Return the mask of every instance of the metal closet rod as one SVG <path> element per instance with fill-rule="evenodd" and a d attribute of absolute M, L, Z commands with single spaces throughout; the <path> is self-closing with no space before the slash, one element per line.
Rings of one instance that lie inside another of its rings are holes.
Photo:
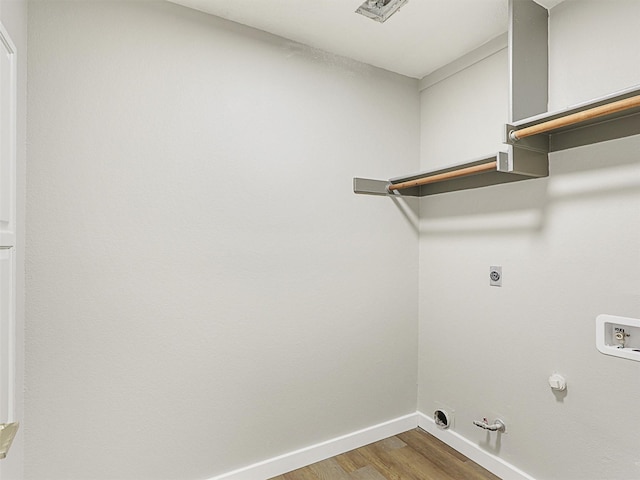
<path fill-rule="evenodd" d="M 471 175 L 497 169 L 497 160 L 486 163 L 461 169 L 416 179 L 394 184 L 390 184 L 386 187 L 389 191 L 405 189 L 443 181 L 447 180 Z"/>
<path fill-rule="evenodd" d="M 516 141 L 524 138 L 556 129 L 576 124 L 581 122 L 615 113 L 640 106 L 640 95 L 614 102 L 589 109 L 535 125 L 518 130 L 514 130 L 510 131 L 509 136 L 511 140 Z"/>

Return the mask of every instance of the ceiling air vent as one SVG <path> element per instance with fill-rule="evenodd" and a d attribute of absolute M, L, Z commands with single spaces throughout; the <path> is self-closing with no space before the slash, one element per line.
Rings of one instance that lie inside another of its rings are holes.
<path fill-rule="evenodd" d="M 406 4 L 408 0 L 366 0 L 356 11 L 356 12 L 381 23 L 386 21 L 390 17 L 405 4 Z"/>

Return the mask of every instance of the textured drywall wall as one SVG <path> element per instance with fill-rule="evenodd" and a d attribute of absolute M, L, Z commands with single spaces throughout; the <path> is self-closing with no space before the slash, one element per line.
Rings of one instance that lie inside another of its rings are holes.
<path fill-rule="evenodd" d="M 408 214 L 387 198 L 353 195 L 352 176 L 390 177 L 419 168 L 419 100 L 416 81 L 314 50 L 165 2 L 33 2 L 29 5 L 29 87 L 27 409 L 26 477 L 32 479 L 193 479 L 206 478 L 415 411 L 417 356 L 417 231 Z"/>
<path fill-rule="evenodd" d="M 626 480 L 640 478 L 640 418 L 635 412 L 640 391 L 640 363 L 599 354 L 595 346 L 595 317 L 604 313 L 640 318 L 640 136 L 552 154 L 550 161 L 551 176 L 544 179 L 429 197 L 421 201 L 419 410 L 428 414 L 440 407 L 455 410 L 454 429 L 472 442 L 541 480 Z M 640 34 L 635 25 L 640 15 L 639 2 L 566 1 L 550 11 L 551 107 L 560 108 L 640 83 L 638 48 Z M 506 55 L 497 69 L 495 56 L 423 92 L 422 137 L 431 141 L 422 145 L 422 168 L 439 164 L 445 151 L 451 163 L 464 160 L 474 148 L 480 154 L 500 142 L 500 133 L 481 121 L 471 130 L 463 120 L 482 111 L 486 118 L 507 120 Z M 508 434 L 498 437 L 472 426 L 472 420 L 500 416 L 507 422 Z M 554 371 L 565 375 L 569 385 L 566 394 L 553 394 L 546 381 Z M 503 267 L 503 287 L 489 287 L 489 266 Z M 449 115 L 449 122 L 440 122 L 436 135 L 433 130 L 441 115 Z M 463 141 L 458 135 L 463 126 L 469 134 Z M 456 117 L 447 110 L 447 104 L 456 105 Z M 459 97 L 472 99 L 466 106 L 458 102 Z"/>
<path fill-rule="evenodd" d="M 550 19 L 550 72 L 551 80 L 549 84 L 550 98 L 549 108 L 554 110 L 602 96 L 640 84 L 640 51 L 637 47 L 640 36 L 638 29 L 640 3 L 635 0 L 569 0 L 553 9 Z"/>

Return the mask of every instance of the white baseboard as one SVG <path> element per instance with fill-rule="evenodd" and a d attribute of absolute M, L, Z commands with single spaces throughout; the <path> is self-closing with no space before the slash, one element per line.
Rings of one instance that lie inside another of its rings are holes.
<path fill-rule="evenodd" d="M 377 425 L 342 436 L 283 455 L 270 459 L 215 477 L 209 480 L 265 480 L 340 454 L 412 429 L 416 428 L 418 424 L 418 417 L 415 412 Z"/>
<path fill-rule="evenodd" d="M 432 418 L 427 416 L 421 412 L 417 412 L 418 422 L 418 426 L 432 435 L 502 479 L 503 480 L 535 480 L 534 478 L 500 458 L 484 450 L 472 442 L 456 432 L 449 430 L 445 430 L 438 428 Z"/>
<path fill-rule="evenodd" d="M 534 478 L 500 458 L 484 450 L 461 435 L 451 430 L 443 430 L 437 427 L 432 418 L 420 412 L 416 412 L 370 427 L 276 457 L 224 474 L 212 478 L 209 480 L 265 480 L 346 452 L 418 427 L 426 431 L 459 452 L 499 477 L 503 480 L 535 480 Z"/>

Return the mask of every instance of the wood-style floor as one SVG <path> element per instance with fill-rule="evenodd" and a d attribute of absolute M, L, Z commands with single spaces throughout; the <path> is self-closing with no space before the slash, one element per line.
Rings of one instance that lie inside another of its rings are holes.
<path fill-rule="evenodd" d="M 269 480 L 500 480 L 500 479 L 429 434 L 420 429 L 416 429 L 395 436 L 279 476 Z"/>

